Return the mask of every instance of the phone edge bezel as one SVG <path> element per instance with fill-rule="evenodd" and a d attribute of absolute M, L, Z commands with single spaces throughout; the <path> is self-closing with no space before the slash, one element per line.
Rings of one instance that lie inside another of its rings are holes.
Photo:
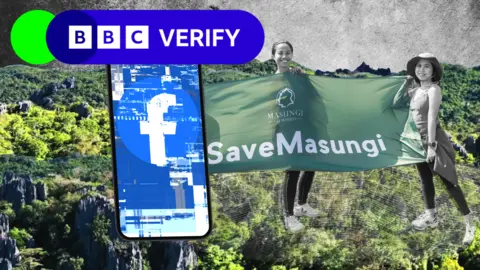
<path fill-rule="evenodd" d="M 209 226 L 207 231 L 204 235 L 198 236 L 185 236 L 149 237 L 130 237 L 123 234 L 120 224 L 120 220 L 118 188 L 115 143 L 115 129 L 114 122 L 112 85 L 111 68 L 111 64 L 106 65 L 107 78 L 108 100 L 108 107 L 110 127 L 111 158 L 112 166 L 112 178 L 114 190 L 115 216 L 115 227 L 118 234 L 123 240 L 132 241 L 160 241 L 183 240 L 200 240 L 206 238 L 212 233 L 213 227 L 213 222 L 210 187 L 210 176 L 208 164 L 208 152 L 205 117 L 205 104 L 202 71 L 202 65 L 198 64 L 197 65 L 199 84 L 200 104 L 202 123 L 202 130 L 204 154 L 204 161 L 207 166 L 205 166 L 205 174 L 207 198 L 208 220 Z"/>

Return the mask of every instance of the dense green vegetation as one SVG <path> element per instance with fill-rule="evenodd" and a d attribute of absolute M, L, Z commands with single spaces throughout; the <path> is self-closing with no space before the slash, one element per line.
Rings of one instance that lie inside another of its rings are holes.
<path fill-rule="evenodd" d="M 193 241 L 198 255 L 200 269 L 410 269 L 463 269 L 480 269 L 480 231 L 476 237 L 476 242 L 466 250 L 458 251 L 458 244 L 463 236 L 462 217 L 448 199 L 446 192 L 437 184 L 443 227 L 422 233 L 414 233 L 407 229 L 408 223 L 423 209 L 416 172 L 412 166 L 399 168 L 352 173 L 317 173 L 310 202 L 322 210 L 322 216 L 317 219 L 301 218 L 307 228 L 305 232 L 293 235 L 286 232 L 283 226 L 279 196 L 283 174 L 279 172 L 264 172 L 212 175 L 211 180 L 214 231 L 210 237 L 201 241 Z M 81 269 L 85 264 L 74 228 L 75 207 L 82 198 L 99 194 L 113 198 L 110 152 L 110 135 L 107 105 L 106 69 L 96 69 L 85 71 L 43 70 L 21 66 L 0 69 L 0 102 L 8 104 L 8 111 L 0 116 L 0 174 L 7 171 L 31 175 L 34 181 L 45 183 L 48 188 L 48 199 L 23 206 L 19 213 L 15 213 L 10 203 L 0 202 L 0 211 L 10 217 L 10 236 L 17 240 L 17 245 L 23 254 L 18 270 L 38 265 L 54 270 L 68 260 L 75 269 Z M 445 65 L 445 79 L 442 83 L 444 101 L 440 114 L 441 120 L 457 142 L 462 142 L 469 134 L 477 137 L 480 114 L 480 71 L 452 65 Z M 273 62 L 253 61 L 245 65 L 217 66 L 203 66 L 202 74 L 205 84 L 272 74 L 275 69 Z M 472 166 L 475 157 L 471 154 L 466 158 L 458 157 L 463 189 L 472 208 L 480 210 L 479 181 L 479 169 Z M 18 112 L 16 103 L 28 99 L 36 91 L 58 83 L 75 76 L 74 88 L 61 87 L 49 96 L 54 101 L 54 108 L 48 109 L 35 105 L 26 112 Z M 105 244 L 108 221 L 99 216 L 92 224 L 93 235 L 98 242 Z M 90 117 L 83 118 L 72 110 L 81 102 L 89 103 Z M 147 252 L 148 245 L 142 245 L 144 265 L 148 270 Z M 339 74 L 339 76 L 376 76 L 371 74 Z M 38 248 L 29 248 L 27 242 L 33 238 Z M 105 191 L 91 188 L 104 184 Z M 303 67 L 310 74 L 315 74 L 314 70 Z"/>
<path fill-rule="evenodd" d="M 446 124 L 448 129 L 457 133 L 459 137 L 464 138 L 469 134 L 476 132 L 480 132 L 479 126 L 480 122 L 480 71 L 477 69 L 470 69 L 457 65 L 444 65 L 445 73 L 441 86 L 444 89 L 442 106 L 440 112 L 440 117 Z"/>
<path fill-rule="evenodd" d="M 86 118 L 79 120 L 76 119 L 77 114 L 73 112 L 68 112 L 61 104 L 55 111 L 47 110 L 37 106 L 33 106 L 28 112 L 17 114 L 9 114 L 3 115 L 0 119 L 0 128 L 2 131 L 1 137 L 0 154 L 12 154 L 35 157 L 39 159 L 48 159 L 58 157 L 70 156 L 78 153 L 82 155 L 110 155 L 109 141 L 110 137 L 108 110 L 96 110 L 90 118 Z"/>
<path fill-rule="evenodd" d="M 19 101 L 28 99 L 36 90 L 41 90 L 47 87 L 49 83 L 56 83 L 61 84 L 66 78 L 75 77 L 75 87 L 72 89 L 61 88 L 51 96 L 54 102 L 68 106 L 77 101 L 85 101 L 92 106 L 99 108 L 106 108 L 108 105 L 108 95 L 106 89 L 106 74 L 104 69 L 98 69 L 84 70 L 81 72 L 71 71 L 67 71 L 60 69 L 39 69 L 26 66 L 11 66 L 0 69 L 0 102 L 9 103 L 15 103 Z"/>

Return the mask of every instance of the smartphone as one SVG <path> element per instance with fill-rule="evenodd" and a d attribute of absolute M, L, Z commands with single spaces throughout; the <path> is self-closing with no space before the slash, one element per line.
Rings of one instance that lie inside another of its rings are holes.
<path fill-rule="evenodd" d="M 117 229 L 121 237 L 127 240 L 197 239 L 205 237 L 210 233 L 212 226 L 211 215 L 205 127 L 201 72 L 201 65 L 107 65 L 113 168 Z"/>

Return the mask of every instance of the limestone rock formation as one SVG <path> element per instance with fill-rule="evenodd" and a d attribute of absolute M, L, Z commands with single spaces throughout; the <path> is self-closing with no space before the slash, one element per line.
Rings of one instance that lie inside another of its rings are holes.
<path fill-rule="evenodd" d="M 12 203 L 12 207 L 14 211 L 18 213 L 20 211 L 22 204 L 31 204 L 35 200 L 46 200 L 47 194 L 47 190 L 45 185 L 41 183 L 34 184 L 30 176 L 22 175 L 17 175 L 10 172 L 5 172 L 4 175 L 2 184 L 0 186 L 0 200 L 4 200 Z"/>
<path fill-rule="evenodd" d="M 137 243 L 133 242 L 126 242 L 120 239 L 115 228 L 115 215 L 113 207 L 104 196 L 97 196 L 95 197 L 87 197 L 81 200 L 77 208 L 75 215 L 75 226 L 77 237 L 83 245 L 83 256 L 86 269 L 124 270 L 137 269 L 142 270 L 142 257 L 140 249 Z M 106 244 L 95 238 L 92 230 L 92 226 L 94 219 L 99 216 L 104 216 L 110 223 L 106 237 Z M 119 247 L 117 241 L 121 243 L 121 247 Z"/>
<path fill-rule="evenodd" d="M 16 244 L 16 240 L 12 239 L 13 238 L 8 237 L 9 227 L 9 221 L 7 216 L 1 213 L 0 214 L 0 270 L 9 270 L 13 269 L 13 267 L 19 263 L 21 259 L 19 251 Z"/>

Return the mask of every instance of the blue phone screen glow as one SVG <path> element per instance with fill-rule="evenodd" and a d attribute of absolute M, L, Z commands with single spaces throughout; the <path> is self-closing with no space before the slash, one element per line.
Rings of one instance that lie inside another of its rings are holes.
<path fill-rule="evenodd" d="M 199 70 L 199 65 L 110 65 L 110 73 L 111 109 L 114 132 L 114 169 L 119 229 L 124 237 L 135 239 L 148 238 L 190 238 L 201 237 L 207 234 L 210 228 L 209 217 L 207 184 L 208 178 L 206 164 L 202 118 L 202 105 Z"/>

